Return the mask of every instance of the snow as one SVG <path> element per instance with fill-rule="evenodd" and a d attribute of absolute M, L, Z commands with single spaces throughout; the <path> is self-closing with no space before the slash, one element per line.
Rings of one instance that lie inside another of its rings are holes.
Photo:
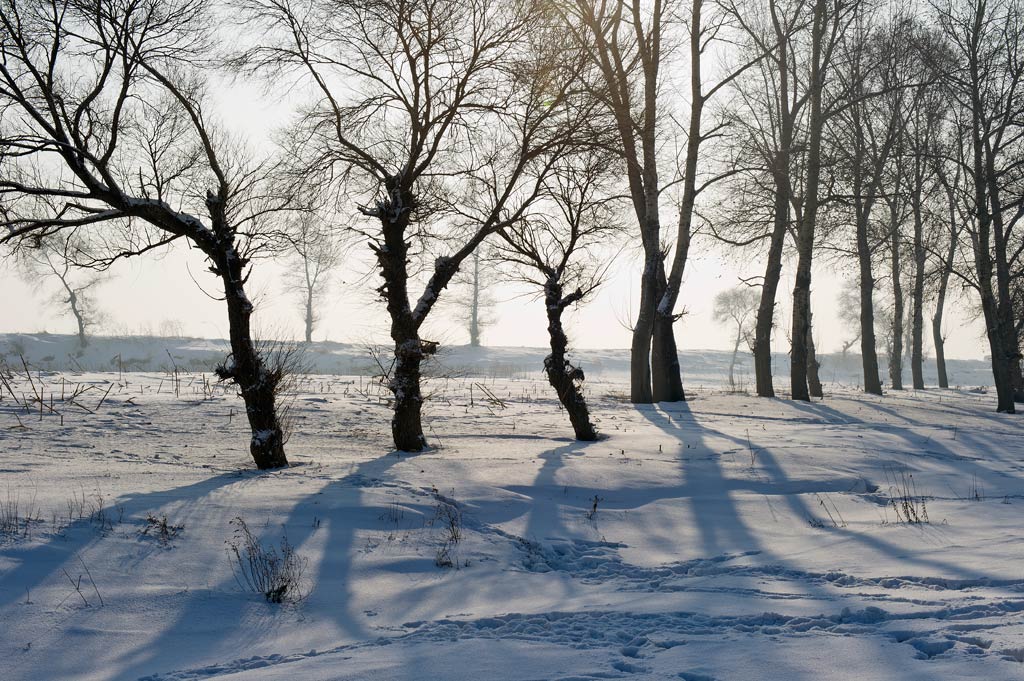
<path fill-rule="evenodd" d="M 724 393 L 717 383 L 686 387 L 695 398 L 686 404 L 630 405 L 622 373 L 589 371 L 586 391 L 603 441 L 578 444 L 537 364 L 521 377 L 434 378 L 425 387 L 425 423 L 433 449 L 413 456 L 390 451 L 388 389 L 363 376 L 304 376 L 291 400 L 290 469 L 257 473 L 248 454 L 249 430 L 236 391 L 184 374 L 177 396 L 162 373 L 34 371 L 35 390 L 55 395 L 54 411 L 20 410 L 7 392 L 0 401 L 0 528 L 14 507 L 36 519 L 0 535 L 0 678 L 11 681 L 50 679 L 250 680 L 303 679 L 689 679 L 1018 679 L 1024 677 L 1024 538 L 1020 531 L 1024 489 L 1024 433 L 1019 416 L 995 414 L 993 395 L 961 390 L 891 393 L 878 399 L 832 384 L 827 400 L 810 404 Z M 307 560 L 299 602 L 275 605 L 239 587 L 226 551 L 237 516 L 268 545 L 279 547 L 282 536 Z M 925 507 L 930 523 L 900 523 L 892 504 L 909 475 L 916 490 L 907 503 Z M 148 528 L 151 516 L 181 528 L 166 539 Z M 543 350 L 482 354 L 511 364 Z M 458 508 L 460 540 L 451 544 L 447 507 Z M 14 393 L 33 394 L 26 377 L 12 365 Z M 454 567 L 437 567 L 438 550 L 451 547 Z M 476 356 L 461 350 L 447 357 L 452 364 L 469 365 Z M 503 403 L 482 400 L 474 384 L 483 382 Z M 75 404 L 61 404 L 60 393 L 82 388 Z M 26 357 L 42 352 L 26 341 Z"/>

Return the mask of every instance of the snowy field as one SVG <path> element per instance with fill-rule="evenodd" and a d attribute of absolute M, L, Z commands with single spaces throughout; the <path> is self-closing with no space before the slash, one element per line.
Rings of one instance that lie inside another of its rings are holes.
<path fill-rule="evenodd" d="M 20 408 L 5 387 L 0 410 L 0 680 L 126 679 L 366 680 L 773 679 L 1024 679 L 1024 432 L 1020 417 L 994 414 L 994 396 L 955 390 L 868 397 L 832 385 L 827 400 L 806 405 L 703 388 L 686 404 L 636 407 L 627 402 L 622 380 L 589 380 L 587 389 L 604 441 L 578 445 L 546 384 L 530 378 L 451 378 L 428 382 L 427 433 L 438 448 L 415 456 L 391 452 L 387 392 L 366 377 L 314 376 L 303 379 L 291 399 L 290 469 L 260 474 L 252 469 L 240 399 L 202 374 L 33 372 L 14 371 L 6 380 L 23 401 L 42 395 L 43 408 Z M 269 548 L 285 537 L 304 566 L 297 602 L 274 604 L 240 586 L 230 553 L 238 518 Z"/>

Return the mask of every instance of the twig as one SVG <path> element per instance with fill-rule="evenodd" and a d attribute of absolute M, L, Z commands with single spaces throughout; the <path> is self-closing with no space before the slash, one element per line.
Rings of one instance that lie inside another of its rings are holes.
<path fill-rule="evenodd" d="M 88 577 L 99 600 L 101 607 L 104 607 L 104 602 L 95 582 L 92 577 L 89 569 L 80 554 L 76 554 L 80 562 L 85 570 Z"/>
<path fill-rule="evenodd" d="M 81 575 L 79 577 L 77 583 L 69 574 L 66 569 L 62 568 L 63 573 L 65 574 L 69 581 L 75 589 L 78 594 L 82 599 L 84 604 L 88 607 L 90 605 L 89 603 L 80 589 Z"/>

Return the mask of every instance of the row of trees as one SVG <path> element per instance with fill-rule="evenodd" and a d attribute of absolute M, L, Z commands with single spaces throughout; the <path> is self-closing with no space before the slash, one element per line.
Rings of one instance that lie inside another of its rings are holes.
<path fill-rule="evenodd" d="M 859 285 L 859 337 L 866 392 L 881 394 L 875 330 L 879 269 L 890 282 L 889 369 L 893 388 L 902 389 L 904 326 L 908 326 L 913 387 L 923 388 L 925 306 L 933 303 L 932 335 L 942 387 L 947 385 L 943 348 L 942 314 L 952 277 L 977 293 L 986 327 L 1000 411 L 1014 412 L 1014 399 L 1021 399 L 1021 236 L 1015 230 L 1024 197 L 1020 179 L 1024 93 L 1020 89 L 1023 6 L 1015 0 L 938 0 L 919 12 L 846 0 L 826 2 L 767 2 L 760 13 L 742 13 L 747 49 L 772 53 L 735 88 L 730 166 L 738 172 L 730 181 L 738 201 L 722 207 L 722 238 L 742 246 L 770 241 L 754 341 L 758 395 L 772 395 L 770 344 L 775 296 L 788 232 L 797 258 L 792 334 L 792 395 L 799 400 L 815 392 L 809 301 L 811 262 L 817 250 L 833 262 L 853 265 Z"/>
<path fill-rule="evenodd" d="M 398 450 L 423 450 L 421 365 L 438 347 L 421 332 L 445 290 L 467 264 L 479 274 L 481 256 L 501 263 L 506 276 L 534 284 L 545 306 L 551 349 L 544 368 L 580 439 L 595 439 L 581 388 L 583 372 L 569 362 L 562 315 L 601 283 L 608 243 L 619 234 L 639 235 L 643 266 L 631 350 L 631 399 L 638 403 L 685 400 L 675 338 L 681 285 L 695 237 L 709 237 L 764 253 L 764 276 L 750 282 L 759 297 L 753 344 L 758 395 L 774 395 L 770 349 L 785 254 L 796 260 L 792 306 L 792 397 L 805 400 L 821 392 L 811 330 L 811 275 L 816 256 L 857 262 L 866 390 L 879 393 L 873 319 L 874 271 L 886 252 L 899 306 L 904 269 L 910 262 L 913 376 L 919 385 L 925 290 L 937 289 L 940 355 L 942 301 L 952 276 L 976 288 L 986 322 L 1000 411 L 1013 411 L 1013 382 L 1020 376 L 1022 238 L 1013 229 L 1024 208 L 1019 182 L 1021 41 L 1024 13 L 1016 0 L 945 0 L 918 17 L 860 0 L 695 0 L 687 5 L 669 0 L 311 0 L 26 0 L 2 0 L 0 12 L 0 240 L 22 251 L 74 232 L 73 265 L 97 269 L 183 240 L 204 255 L 223 289 L 232 353 L 217 373 L 238 385 L 252 429 L 251 452 L 260 469 L 287 464 L 275 398 L 286 368 L 253 338 L 246 284 L 257 257 L 295 253 L 294 283 L 306 296 L 306 337 L 310 339 L 326 273 L 337 264 L 337 231 L 358 237 L 371 248 L 394 343 L 392 434 Z M 300 103 L 286 128 L 250 147 L 237 124 L 214 114 L 214 103 L 227 77 L 254 79 Z M 222 49 L 226 30 L 239 37 L 233 50 Z"/>

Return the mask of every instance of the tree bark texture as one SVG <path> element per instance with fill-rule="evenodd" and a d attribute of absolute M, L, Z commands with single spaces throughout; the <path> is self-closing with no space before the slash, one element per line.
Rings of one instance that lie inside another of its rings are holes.
<path fill-rule="evenodd" d="M 563 326 L 561 317 L 564 310 L 570 305 L 583 297 L 582 291 L 578 289 L 568 296 L 563 296 L 562 286 L 556 277 L 549 277 L 545 284 L 545 300 L 551 353 L 544 359 L 544 368 L 550 384 L 555 389 L 560 402 L 567 412 L 578 441 L 594 441 L 598 439 L 598 434 L 590 420 L 589 411 L 580 385 L 585 377 L 582 369 L 572 365 L 567 358 L 568 339 Z"/>

